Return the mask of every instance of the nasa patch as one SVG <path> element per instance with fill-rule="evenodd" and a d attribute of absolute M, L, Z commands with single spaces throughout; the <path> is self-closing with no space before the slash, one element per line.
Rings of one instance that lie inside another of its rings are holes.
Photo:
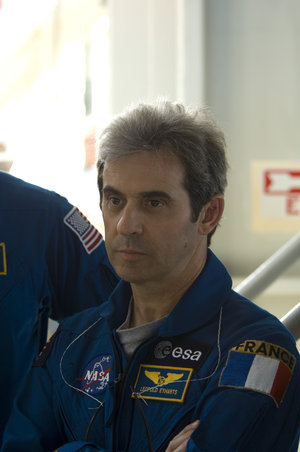
<path fill-rule="evenodd" d="M 98 395 L 102 393 L 106 388 L 110 380 L 110 374 L 112 363 L 112 355 L 102 354 L 97 356 L 87 363 L 87 364 L 82 370 L 80 378 L 76 379 L 80 382 L 80 389 L 91 395 Z"/>

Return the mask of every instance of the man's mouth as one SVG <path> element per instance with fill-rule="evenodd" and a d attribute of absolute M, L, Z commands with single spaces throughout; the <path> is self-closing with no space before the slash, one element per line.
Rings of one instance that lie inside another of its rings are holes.
<path fill-rule="evenodd" d="M 139 250 L 132 248 L 122 248 L 117 250 L 117 254 L 118 252 L 125 260 L 132 261 L 139 259 L 144 256 L 146 255 L 146 254 Z"/>

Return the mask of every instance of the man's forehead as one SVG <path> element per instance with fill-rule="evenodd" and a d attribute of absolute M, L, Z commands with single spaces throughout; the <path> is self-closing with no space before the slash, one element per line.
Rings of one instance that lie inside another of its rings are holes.
<path fill-rule="evenodd" d="M 104 164 L 104 171 L 108 170 L 121 171 L 126 167 L 139 167 L 140 171 L 144 168 L 150 169 L 154 167 L 159 170 L 163 172 L 168 171 L 169 168 L 171 168 L 181 172 L 185 172 L 184 167 L 179 157 L 166 148 L 162 148 L 157 150 L 143 150 L 134 152 L 129 154 L 121 155 L 112 159 L 108 159 Z"/>
<path fill-rule="evenodd" d="M 119 158 L 105 163 L 103 174 L 103 182 L 104 188 L 107 184 L 117 190 L 122 187 L 131 188 L 138 188 L 140 192 L 157 191 L 166 191 L 171 190 L 180 186 L 183 187 L 184 171 L 183 167 L 180 161 L 175 155 L 169 154 L 168 158 L 160 153 L 144 151 Z"/>

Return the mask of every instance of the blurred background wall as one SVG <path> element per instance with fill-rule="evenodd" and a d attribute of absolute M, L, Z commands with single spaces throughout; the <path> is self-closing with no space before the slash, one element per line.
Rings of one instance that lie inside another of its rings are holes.
<path fill-rule="evenodd" d="M 4 142 L 13 160 L 11 173 L 65 195 L 85 212 L 97 226 L 101 228 L 93 150 L 93 137 L 88 138 L 95 124 L 100 128 L 115 114 L 131 103 L 141 100 L 153 100 L 160 96 L 197 106 L 208 106 L 223 129 L 227 138 L 230 166 L 225 215 L 213 241 L 213 248 L 237 279 L 247 275 L 300 230 L 300 137 L 299 133 L 300 103 L 300 4 L 297 0 L 32 0 L 2 0 L 0 12 L 0 141 Z M 292 299 L 283 306 L 282 310 L 299 299 L 299 260 L 285 272 L 287 290 L 293 292 Z"/>

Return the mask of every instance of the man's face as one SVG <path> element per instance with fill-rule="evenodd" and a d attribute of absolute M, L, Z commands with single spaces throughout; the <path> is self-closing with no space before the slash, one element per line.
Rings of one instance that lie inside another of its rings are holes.
<path fill-rule="evenodd" d="M 170 153 L 164 154 L 144 151 L 133 155 L 122 157 L 112 162 L 105 164 L 103 175 L 103 197 L 102 208 L 105 230 L 105 241 L 109 258 L 118 275 L 125 280 L 135 284 L 177 284 L 183 279 L 188 279 L 192 277 L 200 264 L 199 254 L 206 250 L 206 238 L 199 233 L 198 222 L 191 223 L 191 208 L 188 194 L 183 185 L 184 169 L 179 159 Z"/>

